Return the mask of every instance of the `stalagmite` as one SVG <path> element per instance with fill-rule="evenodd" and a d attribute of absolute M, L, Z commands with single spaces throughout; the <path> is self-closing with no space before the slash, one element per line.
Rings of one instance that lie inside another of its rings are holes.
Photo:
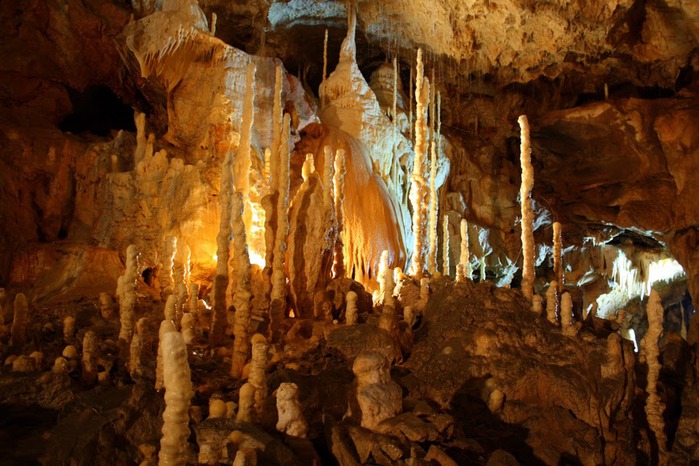
<path fill-rule="evenodd" d="M 438 215 L 436 183 L 437 171 L 438 140 L 439 136 L 436 122 L 438 110 L 434 99 L 433 98 L 430 106 L 431 114 L 430 162 L 429 183 L 429 237 L 428 270 L 433 275 L 437 270 L 437 243 Z M 434 97 L 434 86 L 432 89 Z"/>
<path fill-rule="evenodd" d="M 563 291 L 564 281 L 562 259 L 562 245 L 561 224 L 558 222 L 553 222 L 553 251 L 554 271 L 554 275 L 558 285 L 558 289 L 559 293 Z"/>
<path fill-rule="evenodd" d="M 420 281 L 420 285 L 419 300 L 416 306 L 416 310 L 420 312 L 424 312 L 426 306 L 429 299 L 430 294 L 429 283 L 429 278 L 423 277 Z"/>
<path fill-rule="evenodd" d="M 70 342 L 74 338 L 75 334 L 75 318 L 72 316 L 67 316 L 63 321 L 63 337 L 65 342 Z"/>
<path fill-rule="evenodd" d="M 255 402 L 254 403 L 255 388 L 251 383 L 247 382 L 242 385 L 239 391 L 239 395 L 238 410 L 236 416 L 236 422 L 252 422 Z"/>
<path fill-rule="evenodd" d="M 190 313 L 184 313 L 181 320 L 181 332 L 184 338 L 185 344 L 190 345 L 193 343 L 195 337 L 194 322 L 194 316 Z"/>
<path fill-rule="evenodd" d="M 99 296 L 100 306 L 100 313 L 103 319 L 110 320 L 114 315 L 114 305 L 112 297 L 109 293 L 102 292 Z"/>
<path fill-rule="evenodd" d="M 98 347 L 97 335 L 94 331 L 90 330 L 84 334 L 82 345 L 82 370 L 81 377 L 84 383 L 93 383 L 97 378 L 97 363 L 96 354 Z"/>
<path fill-rule="evenodd" d="M 275 69 L 275 83 L 273 99 L 272 129 L 273 133 L 272 138 L 272 144 L 270 150 L 272 158 L 270 165 L 270 186 L 272 190 L 278 191 L 280 186 L 279 172 L 282 162 L 281 146 L 285 137 L 288 145 L 288 129 L 284 131 L 283 120 L 282 93 L 283 85 L 282 69 L 281 65 L 277 65 Z"/>
<path fill-rule="evenodd" d="M 164 385 L 164 348 L 163 343 L 165 334 L 172 332 L 177 332 L 173 321 L 169 320 L 162 320 L 159 330 L 159 337 L 156 362 L 156 372 L 155 389 L 158 390 L 162 389 Z"/>
<path fill-rule="evenodd" d="M 161 343 L 163 347 L 163 369 L 165 392 L 165 409 L 163 413 L 163 436 L 160 443 L 159 466 L 183 466 L 188 463 L 189 411 L 190 403 L 193 393 L 186 347 L 182 335 L 174 331 L 165 334 Z"/>
<path fill-rule="evenodd" d="M 358 297 L 357 293 L 353 291 L 348 291 L 345 297 L 346 301 L 346 306 L 345 317 L 347 325 L 353 325 L 357 323 L 358 318 L 357 307 L 356 305 Z"/>
<path fill-rule="evenodd" d="M 252 221 L 249 199 L 250 183 L 251 157 L 252 128 L 254 117 L 255 80 L 256 65 L 252 62 L 247 64 L 246 75 L 246 79 L 245 98 L 243 104 L 243 109 L 237 160 L 235 162 L 234 169 L 235 191 L 242 193 L 243 219 L 246 232 L 249 232 Z"/>
<path fill-rule="evenodd" d="M 655 436 L 658 447 L 658 464 L 663 465 L 668 464 L 667 437 L 664 430 L 665 426 L 663 416 L 665 405 L 658 393 L 658 382 L 662 365 L 659 360 L 660 353 L 658 341 L 663 332 L 663 320 L 664 310 L 660 296 L 656 290 L 652 289 L 647 303 L 646 310 L 648 321 L 648 329 L 641 343 L 645 353 L 648 366 L 646 391 L 648 395 L 646 401 L 645 410 L 649 427 Z"/>
<path fill-rule="evenodd" d="M 234 342 L 230 375 L 239 378 L 242 374 L 243 368 L 248 358 L 250 351 L 249 332 L 251 313 L 251 275 L 249 255 L 246 241 L 245 226 L 242 220 L 243 206 L 243 195 L 237 191 L 233 196 L 232 208 L 235 218 L 233 225 L 233 243 L 234 253 L 231 261 L 233 270 L 236 276 L 233 303 L 235 310 L 235 317 L 233 330 Z"/>
<path fill-rule="evenodd" d="M 145 158 L 147 139 L 145 127 L 146 121 L 146 117 L 145 113 L 134 112 L 134 119 L 136 130 L 136 147 L 134 151 L 134 166 L 141 162 Z"/>
<path fill-rule="evenodd" d="M 533 296 L 533 290 L 535 275 L 535 260 L 533 228 L 533 216 L 531 196 L 534 180 L 533 167 L 531 161 L 531 151 L 529 133 L 529 125 L 526 115 L 521 115 L 518 120 L 521 130 L 520 134 L 521 140 L 520 152 L 521 172 L 520 202 L 521 206 L 521 237 L 523 256 L 522 281 L 521 287 L 524 296 L 531 300 Z"/>
<path fill-rule="evenodd" d="M 217 248 L 216 255 L 217 259 L 213 293 L 213 319 L 210 334 L 210 346 L 221 346 L 226 333 L 227 323 L 227 307 L 226 292 L 229 284 L 228 263 L 230 251 L 233 185 L 233 151 L 229 150 L 222 165 L 219 197 L 220 215 L 219 231 L 217 237 Z"/>
<path fill-rule="evenodd" d="M 176 324 L 176 315 L 177 297 L 174 295 L 169 295 L 166 302 L 164 309 L 164 319 L 173 322 L 173 324 Z"/>
<path fill-rule="evenodd" d="M 289 144 L 290 116 L 286 113 L 284 116 L 279 149 L 278 191 L 277 206 L 277 226 L 274 243 L 274 254 L 273 259 L 271 300 L 270 321 L 272 341 L 277 342 L 281 337 L 280 332 L 286 309 L 286 278 L 284 268 L 284 260 L 286 248 L 286 243 L 289 227 L 288 219 L 289 197 Z"/>
<path fill-rule="evenodd" d="M 547 320 L 556 326 L 558 323 L 558 310 L 559 306 L 558 299 L 557 283 L 554 279 L 550 284 L 546 293 L 546 308 Z"/>
<path fill-rule="evenodd" d="M 131 377 L 135 379 L 143 375 L 142 362 L 141 358 L 142 356 L 147 322 L 147 318 L 140 318 L 136 326 L 136 331 L 133 336 L 130 346 L 129 370 Z"/>
<path fill-rule="evenodd" d="M 356 394 L 360 412 L 360 422 L 362 427 L 371 430 L 377 430 L 381 422 L 397 415 L 402 411 L 402 392 L 400 386 L 390 378 L 390 364 L 386 356 L 379 352 L 371 351 L 360 354 L 355 360 L 352 367 L 356 380 Z"/>
<path fill-rule="evenodd" d="M 190 283 L 189 290 L 189 296 L 188 311 L 192 316 L 196 316 L 198 309 L 198 305 L 199 285 L 195 283 Z"/>
<path fill-rule="evenodd" d="M 211 16 L 210 29 L 210 33 L 215 36 L 216 32 L 217 20 L 217 14 L 214 12 L 212 12 Z"/>
<path fill-rule="evenodd" d="M 394 307 L 393 291 L 395 287 L 393 273 L 393 269 L 390 268 L 388 261 L 388 251 L 384 250 L 381 255 L 379 266 L 379 273 L 377 278 L 379 283 L 379 297 L 380 303 L 384 306 Z"/>
<path fill-rule="evenodd" d="M 573 320 L 572 307 L 573 307 L 571 294 L 565 291 L 561 296 L 560 314 L 562 330 L 563 334 L 567 336 L 575 336 L 577 332 L 573 324 Z"/>
<path fill-rule="evenodd" d="M 263 288 L 264 296 L 269 299 L 269 319 L 271 324 L 269 329 L 271 333 L 278 327 L 278 323 L 283 319 L 283 313 L 280 317 L 278 309 L 281 303 L 273 304 L 272 295 L 276 233 L 279 227 L 279 220 L 278 207 L 280 192 L 280 167 L 283 159 L 288 160 L 280 152 L 283 133 L 282 114 L 282 67 L 278 64 L 275 68 L 275 78 L 272 115 L 272 141 L 270 149 L 265 152 L 265 157 L 269 152 L 268 177 L 269 188 L 267 196 L 263 198 L 262 203 L 265 213 L 265 262 Z M 284 133 L 284 138 L 288 138 L 288 133 Z"/>
<path fill-rule="evenodd" d="M 417 59 L 417 70 L 416 89 L 417 111 L 415 126 L 416 139 L 415 146 L 415 156 L 409 196 L 413 211 L 413 224 L 414 244 L 411 262 L 411 274 L 419 278 L 424 270 L 424 238 L 422 234 L 424 223 L 424 205 L 426 184 L 423 169 L 427 152 L 428 134 L 426 114 L 429 103 L 429 80 L 424 77 L 424 67 L 422 61 L 422 49 L 418 49 Z"/>
<path fill-rule="evenodd" d="M 335 237 L 335 214 L 334 210 L 335 206 L 334 197 L 334 155 L 330 146 L 324 146 L 324 155 L 323 176 L 322 180 L 323 184 L 323 200 L 325 213 L 328 213 L 327 218 L 328 225 L 327 229 L 331 232 L 331 237 Z"/>
<path fill-rule="evenodd" d="M 450 251 L 450 242 L 449 221 L 449 217 L 446 215 L 444 215 L 443 220 L 443 275 L 448 276 L 450 272 L 450 259 L 449 255 Z"/>
<path fill-rule="evenodd" d="M 537 316 L 542 314 L 543 310 L 543 300 L 541 296 L 537 294 L 536 293 L 533 297 L 532 302 L 532 312 L 534 312 Z"/>
<path fill-rule="evenodd" d="M 281 432 L 292 437 L 307 438 L 309 429 L 308 425 L 303 414 L 303 408 L 299 400 L 299 393 L 298 386 L 294 383 L 282 382 L 276 391 L 276 402 L 278 418 L 276 429 Z"/>
<path fill-rule="evenodd" d="M 13 320 L 11 328 L 11 341 L 10 343 L 12 347 L 17 348 L 24 346 L 26 342 L 26 337 L 27 325 L 29 321 L 28 312 L 28 304 L 24 293 L 18 293 L 15 297 L 13 311 Z"/>
<path fill-rule="evenodd" d="M 335 156 L 334 178 L 333 182 L 334 206 L 336 225 L 336 235 L 334 249 L 334 257 L 333 272 L 334 278 L 342 278 L 345 274 L 342 234 L 344 229 L 343 204 L 344 196 L 346 167 L 345 166 L 345 151 L 342 149 L 338 149 Z"/>
<path fill-rule="evenodd" d="M 468 229 L 468 223 L 466 219 L 462 219 L 460 223 L 460 236 L 461 240 L 460 245 L 460 256 L 459 263 L 457 267 L 457 281 L 471 280 L 472 276 L 470 261 Z"/>
<path fill-rule="evenodd" d="M 126 269 L 122 279 L 121 293 L 119 297 L 120 317 L 120 325 L 119 340 L 125 342 L 127 350 L 133 334 L 134 318 L 134 310 L 136 299 L 136 288 L 138 276 L 138 253 L 135 245 L 131 245 L 127 247 Z"/>
<path fill-rule="evenodd" d="M 255 389 L 254 402 L 255 410 L 259 417 L 262 413 L 264 402 L 267 397 L 267 388 L 266 371 L 268 355 L 268 345 L 264 336 L 260 334 L 256 334 L 251 338 L 252 354 L 248 381 Z"/>
<path fill-rule="evenodd" d="M 160 280 L 162 293 L 165 295 L 175 292 L 174 281 L 174 275 L 175 257 L 177 253 L 177 238 L 173 236 L 166 239 L 162 256 Z"/>

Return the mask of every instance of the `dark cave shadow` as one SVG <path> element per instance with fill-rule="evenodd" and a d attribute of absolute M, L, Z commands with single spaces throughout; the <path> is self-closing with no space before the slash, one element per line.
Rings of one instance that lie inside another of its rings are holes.
<path fill-rule="evenodd" d="M 0 403 L 0 466 L 21 466 L 40 465 L 38 458 L 44 453 L 46 442 L 41 440 L 41 434 L 55 426 L 58 420 L 58 412 L 54 410 L 40 407 L 36 405 L 23 405 Z"/>
<path fill-rule="evenodd" d="M 487 405 L 481 398 L 481 392 L 485 385 L 485 381 L 491 376 L 487 375 L 482 377 L 469 379 L 455 393 L 450 403 L 451 408 L 455 421 L 455 427 L 463 432 L 466 438 L 474 439 L 483 447 L 488 458 L 493 451 L 500 449 L 504 450 L 515 456 L 521 465 L 536 466 L 544 466 L 545 463 L 536 457 L 532 449 L 526 442 L 529 430 L 521 426 L 504 422 L 498 417 L 491 413 Z M 561 465 L 575 465 L 575 462 L 566 462 Z"/>

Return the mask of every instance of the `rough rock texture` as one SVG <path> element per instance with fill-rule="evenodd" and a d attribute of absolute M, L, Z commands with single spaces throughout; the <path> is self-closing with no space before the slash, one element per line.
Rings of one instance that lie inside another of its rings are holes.
<path fill-rule="evenodd" d="M 633 398 L 633 350 L 629 343 L 624 343 L 619 362 L 624 369 L 610 377 L 602 377 L 599 366 L 605 361 L 607 344 L 590 334 L 576 338 L 568 338 L 541 318 L 525 310 L 531 307 L 519 293 L 487 285 L 465 282 L 445 285 L 433 294 L 425 312 L 425 329 L 417 333 L 414 347 L 407 364 L 415 378 L 411 393 L 419 393 L 442 405 L 458 409 L 459 397 L 464 395 L 487 396 L 497 387 L 504 395 L 505 401 L 502 410 L 494 414 L 504 422 L 526 426 L 530 430 L 526 440 L 535 455 L 548 464 L 556 464 L 567 455 L 590 455 L 580 459 L 584 463 L 627 464 L 634 461 L 634 452 L 629 446 L 632 425 L 630 409 Z M 556 422 L 560 440 L 551 441 L 550 422 Z M 454 365 L 460 365 L 460 371 L 453 370 Z"/>

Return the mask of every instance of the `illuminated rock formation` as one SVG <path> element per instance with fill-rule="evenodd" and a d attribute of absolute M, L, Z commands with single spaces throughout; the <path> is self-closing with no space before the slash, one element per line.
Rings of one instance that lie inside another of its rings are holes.
<path fill-rule="evenodd" d="M 189 365 L 187 359 L 187 349 L 181 334 L 175 331 L 165 334 L 161 343 L 163 348 L 163 372 L 165 392 L 165 409 L 163 413 L 163 435 L 160 442 L 159 466 L 174 465 L 185 465 L 188 461 L 188 445 L 187 440 L 189 436 L 189 407 L 193 394 Z"/>
<path fill-rule="evenodd" d="M 303 414 L 303 408 L 299 400 L 299 393 L 298 386 L 293 383 L 281 383 L 276 392 L 278 419 L 276 426 L 277 430 L 293 437 L 306 438 L 309 430 L 308 425 Z"/>

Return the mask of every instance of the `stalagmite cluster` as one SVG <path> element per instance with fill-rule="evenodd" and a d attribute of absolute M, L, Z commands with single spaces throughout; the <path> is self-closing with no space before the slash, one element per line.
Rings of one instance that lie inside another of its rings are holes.
<path fill-rule="evenodd" d="M 11 0 L 0 11 L 0 51 L 0 293 L 0 440 L 0 458 L 9 464 L 316 465 L 694 464 L 699 462 L 699 345 L 696 314 L 699 171 L 699 58 L 691 2 L 573 2 L 562 9 L 551 2 L 405 2 L 154 0 L 29 3 Z M 520 148 L 511 126 L 518 115 Z M 645 335 L 638 354 L 636 335 Z"/>

